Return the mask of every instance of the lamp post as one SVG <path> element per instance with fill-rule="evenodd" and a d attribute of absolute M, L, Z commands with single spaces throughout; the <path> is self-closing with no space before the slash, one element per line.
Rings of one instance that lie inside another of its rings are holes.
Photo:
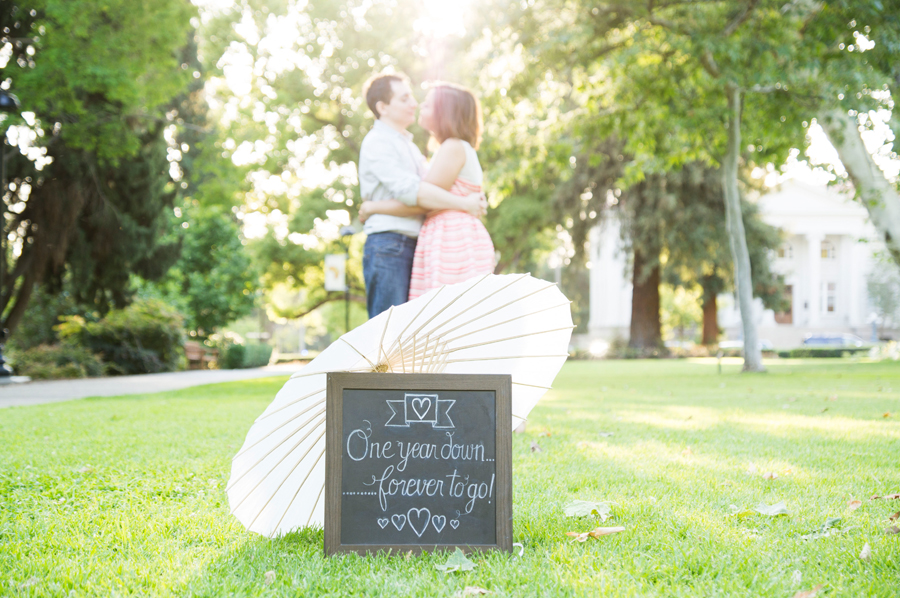
<path fill-rule="evenodd" d="M 7 266 L 5 221 L 6 215 L 6 195 L 8 188 L 6 176 L 6 130 L 4 130 L 2 144 L 0 148 L 0 194 L 0 234 L 0 272 L 0 295 L 4 288 L 6 264 Z M 19 113 L 20 105 L 16 96 L 5 90 L 0 90 L 0 112 L 7 113 Z M 0 331 L 0 378 L 12 376 L 13 371 L 6 363 L 2 353 L 3 345 L 7 339 L 9 331 L 3 327 Z"/>
<path fill-rule="evenodd" d="M 349 237 L 356 233 L 352 226 L 341 226 L 340 233 L 341 241 L 345 251 L 345 283 L 344 287 L 345 297 L 345 333 L 349 331 L 350 327 L 349 322 L 349 278 L 346 273 L 346 265 L 349 261 Z"/>

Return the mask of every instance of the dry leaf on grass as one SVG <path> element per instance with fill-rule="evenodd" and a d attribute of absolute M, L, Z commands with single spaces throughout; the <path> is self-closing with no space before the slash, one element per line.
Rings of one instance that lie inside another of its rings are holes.
<path fill-rule="evenodd" d="M 275 581 L 276 577 L 276 575 L 274 571 L 267 571 L 264 575 L 265 578 L 264 582 L 266 586 L 272 585 Z"/>
<path fill-rule="evenodd" d="M 747 474 L 750 475 L 754 475 L 759 471 L 753 462 L 750 462 L 747 470 Z"/>
<path fill-rule="evenodd" d="M 891 526 L 887 528 L 886 527 L 885 532 L 887 534 L 900 534 L 900 527 L 895 526 Z"/>
<path fill-rule="evenodd" d="M 854 511 L 858 509 L 862 505 L 862 501 L 858 500 L 853 500 L 849 501 L 848 506 L 849 510 Z"/>
<path fill-rule="evenodd" d="M 543 431 L 539 433 L 538 432 L 538 437 L 549 437 L 552 435 L 551 432 L 547 431 Z"/>
<path fill-rule="evenodd" d="M 792 598 L 813 598 L 818 596 L 819 592 L 823 590 L 824 585 L 820 584 L 809 590 L 797 592 Z"/>
<path fill-rule="evenodd" d="M 866 542 L 861 550 L 860 555 L 859 553 L 859 558 L 864 561 L 868 561 L 871 556 L 871 548 L 868 542 Z"/>
<path fill-rule="evenodd" d="M 897 493 L 893 494 L 887 495 L 883 498 L 888 499 L 900 499 L 900 493 Z"/>
<path fill-rule="evenodd" d="M 589 537 L 598 538 L 602 536 L 609 535 L 625 531 L 625 527 L 599 527 L 587 532 L 567 532 L 567 536 L 571 537 L 576 541 L 581 542 L 585 542 Z"/>
<path fill-rule="evenodd" d="M 688 447 L 681 452 L 682 456 L 689 457 L 693 455 L 693 453 L 690 447 Z"/>
<path fill-rule="evenodd" d="M 889 412 L 885 412 L 882 417 L 885 418 L 889 418 L 891 417 L 891 413 Z"/>
<path fill-rule="evenodd" d="M 534 442 L 532 442 L 530 446 L 532 454 L 533 453 L 542 452 L 542 449 L 538 443 Z"/>
<path fill-rule="evenodd" d="M 894 520 L 900 519 L 900 511 L 897 512 L 889 516 L 889 520 L 892 521 L 896 521 Z"/>
<path fill-rule="evenodd" d="M 463 597 L 469 596 L 484 595 L 491 593 L 490 591 L 483 588 L 478 587 L 474 586 L 466 586 L 458 596 Z"/>
<path fill-rule="evenodd" d="M 762 477 L 765 479 L 769 480 L 778 479 L 779 475 L 777 473 L 773 472 L 765 472 Z"/>

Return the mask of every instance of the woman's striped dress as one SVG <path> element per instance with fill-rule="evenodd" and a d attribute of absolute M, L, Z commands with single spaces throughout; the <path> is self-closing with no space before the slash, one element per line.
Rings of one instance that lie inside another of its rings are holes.
<path fill-rule="evenodd" d="M 411 277 L 409 299 L 413 299 L 436 287 L 461 282 L 475 276 L 492 273 L 495 266 L 494 246 L 488 233 L 481 221 L 468 213 L 456 211 L 442 211 L 427 217 L 418 236 Z M 481 169 L 474 150 L 466 142 L 467 161 L 459 175 L 468 175 L 472 179 L 481 179 Z M 456 195 L 463 196 L 482 191 L 481 180 L 476 183 L 460 176 L 449 191 Z"/>

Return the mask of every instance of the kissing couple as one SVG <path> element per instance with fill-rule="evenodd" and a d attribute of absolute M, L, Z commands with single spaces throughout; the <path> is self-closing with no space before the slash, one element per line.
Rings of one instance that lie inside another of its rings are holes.
<path fill-rule="evenodd" d="M 362 199 L 359 214 L 366 236 L 363 261 L 368 313 L 370 319 L 391 307 L 415 298 L 436 287 L 464 281 L 474 276 L 492 273 L 495 266 L 494 245 L 480 218 L 486 213 L 487 203 L 482 189 L 483 173 L 477 154 L 482 130 L 481 105 L 470 90 L 454 84 L 440 83 L 431 86 L 421 106 L 415 99 L 408 79 L 402 74 L 381 74 L 369 79 L 364 88 L 365 99 L 376 120 L 360 147 L 359 181 Z M 416 121 L 417 107 L 419 125 L 431 134 L 429 148 L 434 154 L 428 163 L 407 129 Z"/>

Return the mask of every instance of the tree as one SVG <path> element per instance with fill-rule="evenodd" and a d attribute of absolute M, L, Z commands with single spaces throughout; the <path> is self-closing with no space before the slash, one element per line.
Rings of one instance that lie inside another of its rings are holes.
<path fill-rule="evenodd" d="M 744 330 L 745 370 L 763 369 L 752 318 L 752 271 L 741 213 L 738 174 L 740 163 L 783 163 L 790 147 L 804 147 L 803 127 L 827 96 L 841 85 L 868 83 L 871 89 L 879 88 L 884 78 L 865 65 L 865 58 L 839 52 L 833 36 L 820 37 L 814 33 L 833 31 L 838 19 L 860 9 L 860 2 L 787 3 L 764 0 L 737 2 L 665 2 L 644 4 L 619 1 L 590 3 L 547 1 L 526 4 L 499 27 L 494 46 L 512 45 L 520 55 L 520 67 L 514 76 L 524 81 L 553 80 L 567 85 L 580 108 L 574 118 L 582 139 L 620 136 L 630 160 L 625 169 L 625 186 L 654 172 L 664 172 L 692 160 L 720 166 L 728 230 Z M 823 77 L 823 63 L 840 58 L 828 65 L 832 78 Z M 889 19 L 880 2 L 874 11 Z"/>
<path fill-rule="evenodd" d="M 217 329 L 250 313 L 255 303 L 259 276 L 243 243 L 239 225 L 230 210 L 214 206 L 191 206 L 183 211 L 184 216 L 171 218 L 171 229 L 178 232 L 174 233 L 181 250 L 178 259 L 162 278 L 152 283 L 139 283 L 140 295 L 162 298 L 185 314 L 185 326 L 201 337 L 206 337 Z"/>
<path fill-rule="evenodd" d="M 894 261 L 900 266 L 900 198 L 896 181 L 889 181 L 863 143 L 860 131 L 871 125 L 878 109 L 893 111 L 887 124 L 892 125 L 894 142 L 900 121 L 895 106 L 897 92 L 900 87 L 900 63 L 896 60 L 900 47 L 900 14 L 892 3 L 833 1 L 821 6 L 814 21 L 810 25 L 810 37 L 826 50 L 819 53 L 816 71 L 827 85 L 822 85 L 818 101 L 811 108 L 837 152 L 862 204 L 867 208 L 871 219 Z M 897 159 L 897 151 L 890 151 L 890 157 Z"/>
<path fill-rule="evenodd" d="M 833 108 L 818 120 L 837 151 L 841 162 L 849 175 L 860 201 L 868 210 L 870 218 L 896 264 L 900 266 L 900 196 L 895 183 L 891 183 L 876 163 L 867 149 L 860 134 L 860 125 L 857 114 L 849 114 L 845 109 Z"/>
<path fill-rule="evenodd" d="M 8 162 L 9 185 L 4 191 L 3 237 L 12 240 L 3 257 L 4 276 L 0 288 L 1 325 L 14 331 L 23 316 L 36 285 L 47 284 L 51 290 L 59 288 L 69 271 L 74 298 L 103 312 L 112 305 L 121 306 L 128 300 L 129 273 L 136 272 L 150 279 L 161 275 L 177 256 L 177 246 L 160 244 L 163 210 L 172 206 L 176 190 L 170 178 L 166 126 L 174 122 L 170 104 L 185 88 L 191 74 L 181 67 L 180 53 L 189 38 L 193 8 L 181 0 L 149 0 L 138 12 L 128 0 L 111 0 L 100 7 L 86 0 L 65 1 L 38 0 L 28 3 L 4 3 L 0 17 L 14 52 L 5 71 L 26 112 L 20 117 L 7 118 L 20 150 Z"/>
<path fill-rule="evenodd" d="M 429 33 L 413 26 L 423 6 L 414 0 L 391 3 L 364 3 L 342 0 L 283 1 L 241 0 L 222 10 L 210 9 L 203 28 L 201 56 L 212 78 L 214 117 L 223 123 L 221 152 L 245 171 L 248 190 L 237 214 L 243 219 L 251 214 L 264 217 L 267 226 L 250 244 L 263 273 L 263 283 L 270 290 L 277 284 L 305 290 L 305 304 L 293 313 L 297 316 L 325 302 L 344 299 L 341 293 L 326 294 L 320 287 L 324 253 L 339 250 L 339 226 L 351 224 L 361 199 L 357 191 L 356 169 L 361 141 L 374 123 L 362 96 L 363 83 L 372 75 L 385 69 L 408 73 L 415 85 L 432 77 L 456 78 L 453 63 L 427 57 Z M 352 281 L 355 298 L 359 298 L 364 290 L 360 281 Z M 427 134 L 414 126 L 417 141 L 423 146 Z M 444 52 L 451 56 L 455 46 L 450 38 Z"/>
<path fill-rule="evenodd" d="M 666 227 L 666 265 L 662 278 L 670 284 L 686 288 L 700 288 L 703 315 L 702 344 L 711 345 L 717 342 L 719 333 L 717 319 L 717 295 L 734 288 L 733 268 L 728 236 L 722 226 L 725 208 L 722 199 L 722 178 L 717 169 L 692 162 L 668 176 L 669 189 L 675 196 L 676 205 L 663 216 Z M 741 220 L 746 225 L 747 242 L 751 266 L 754 296 L 761 298 L 765 307 L 778 311 L 784 308 L 783 279 L 772 271 L 770 257 L 781 242 L 781 231 L 762 221 L 756 205 L 746 200 L 742 192 L 741 207 Z"/>
<path fill-rule="evenodd" d="M 886 327 L 896 327 L 900 321 L 900 274 L 895 264 L 883 261 L 876 264 L 867 277 L 867 290 L 876 314 L 881 326 L 881 335 L 883 336 Z"/>

